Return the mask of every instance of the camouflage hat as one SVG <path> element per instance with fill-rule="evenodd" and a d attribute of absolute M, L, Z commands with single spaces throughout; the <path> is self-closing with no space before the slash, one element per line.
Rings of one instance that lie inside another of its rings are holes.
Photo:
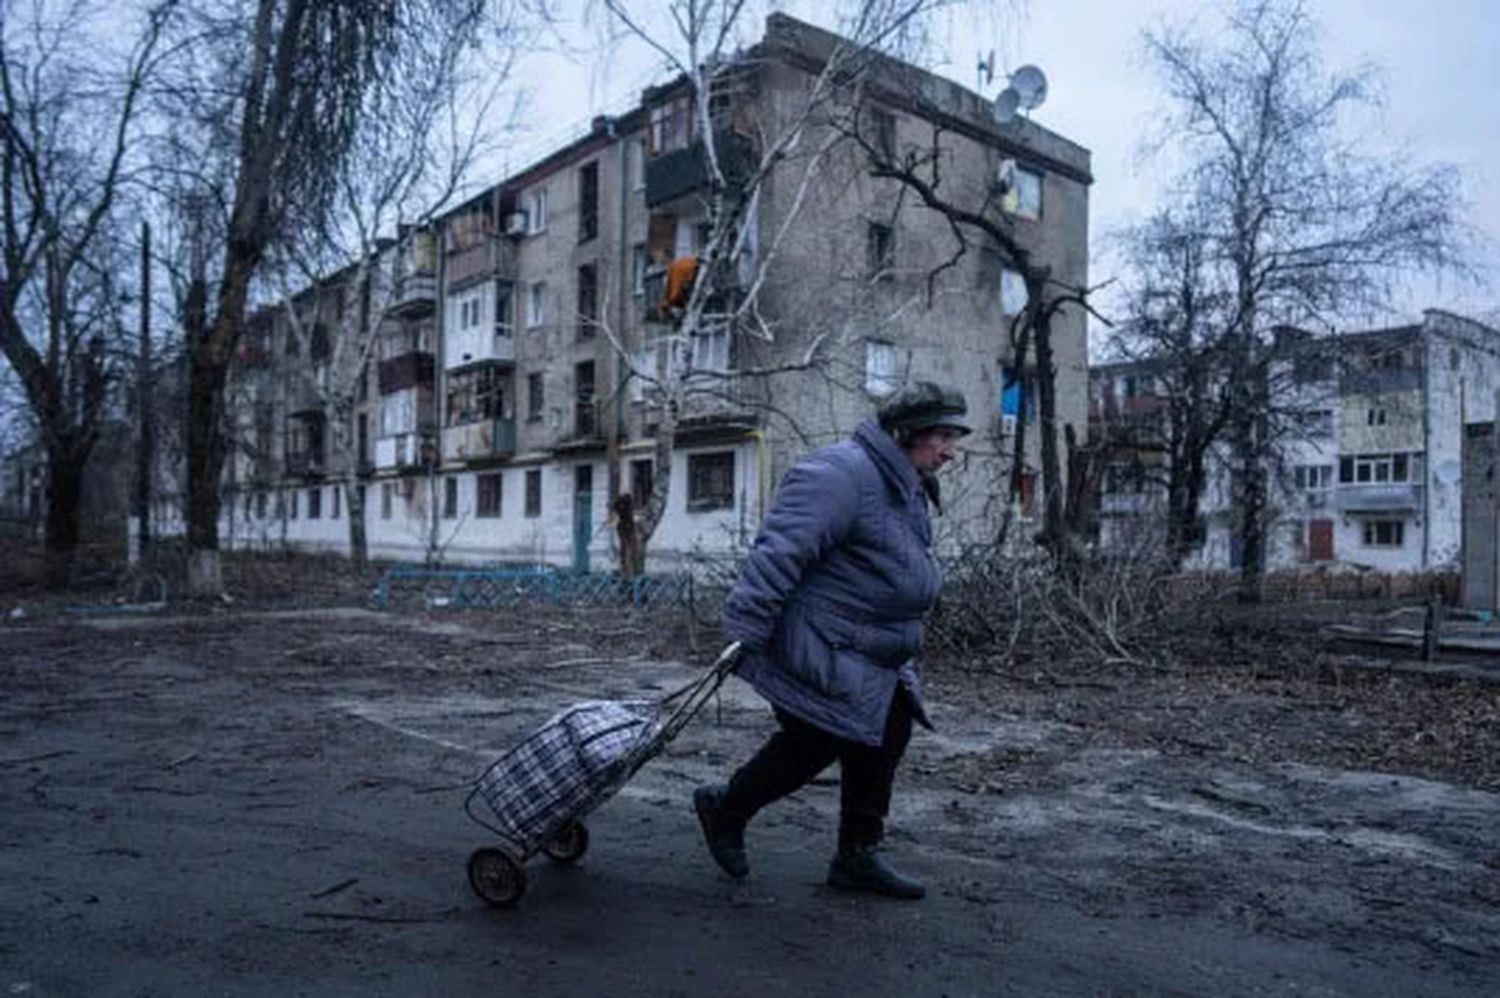
<path fill-rule="evenodd" d="M 878 408 L 877 417 L 880 426 L 889 432 L 899 429 L 918 431 L 941 428 L 953 429 L 963 434 L 971 433 L 971 428 L 962 420 L 967 412 L 967 405 L 962 393 L 951 387 L 928 381 L 918 381 L 902 386 Z"/>

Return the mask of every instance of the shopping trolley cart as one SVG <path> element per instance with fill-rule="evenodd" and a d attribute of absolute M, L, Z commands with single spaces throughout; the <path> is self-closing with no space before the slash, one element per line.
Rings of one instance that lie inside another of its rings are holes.
<path fill-rule="evenodd" d="M 475 849 L 468 860 L 468 877 L 475 894 L 496 907 L 514 907 L 526 890 L 525 862 L 540 851 L 559 864 L 575 863 L 586 853 L 590 839 L 583 818 L 616 794 L 643 765 L 660 753 L 694 717 L 740 662 L 740 643 L 728 645 L 707 672 L 659 700 L 593 701 L 578 703 L 559 712 L 486 768 L 476 781 L 463 804 L 469 817 L 501 838 L 501 845 Z M 488 817 L 475 809 L 480 801 L 487 807 Z"/>

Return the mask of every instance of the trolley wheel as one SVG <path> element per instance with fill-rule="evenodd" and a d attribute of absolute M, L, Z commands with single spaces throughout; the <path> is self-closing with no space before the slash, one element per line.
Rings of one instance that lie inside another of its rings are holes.
<path fill-rule="evenodd" d="M 489 847 L 473 850 L 468 862 L 468 877 L 472 888 L 479 897 L 492 906 L 499 907 L 514 907 L 525 892 L 527 885 L 526 875 L 523 865 L 502 849 Z"/>
<path fill-rule="evenodd" d="M 560 864 L 570 864 L 578 862 L 586 853 L 589 843 L 589 833 L 582 821 L 572 820 L 562 827 L 542 849 L 550 860 Z"/>

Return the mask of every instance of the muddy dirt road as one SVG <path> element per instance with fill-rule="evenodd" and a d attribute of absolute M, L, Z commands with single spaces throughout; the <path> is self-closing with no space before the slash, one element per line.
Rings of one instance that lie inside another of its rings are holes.
<path fill-rule="evenodd" d="M 0 626 L 0 993 L 20 995 L 1174 995 L 1483 995 L 1500 993 L 1500 795 L 1444 781 L 1328 764 L 1326 755 L 1227 753 L 1179 736 L 1163 742 L 1122 735 L 1101 719 L 1130 708 L 1060 711 L 982 691 L 959 676 L 934 677 L 930 697 L 940 734 L 918 734 L 899 782 L 890 838 L 902 865 L 927 879 L 930 897 L 916 904 L 842 895 L 821 885 L 832 843 L 837 787 L 818 784 L 763 816 L 749 836 L 753 876 L 742 886 L 723 879 L 703 853 L 688 803 L 692 787 L 741 760 L 769 729 L 769 712 L 736 681 L 667 752 L 589 821 L 593 845 L 577 869 L 532 862 L 529 892 L 517 911 L 490 911 L 469 890 L 463 869 L 470 850 L 491 840 L 461 812 L 465 785 L 487 761 L 559 706 L 587 697 L 656 695 L 690 678 L 697 666 L 669 657 L 648 623 L 536 617 L 508 627 L 492 617 L 419 618 L 351 611 L 238 612 L 172 618 L 53 619 Z M 1316 711 L 1299 723 L 1356 737 L 1360 718 Z"/>

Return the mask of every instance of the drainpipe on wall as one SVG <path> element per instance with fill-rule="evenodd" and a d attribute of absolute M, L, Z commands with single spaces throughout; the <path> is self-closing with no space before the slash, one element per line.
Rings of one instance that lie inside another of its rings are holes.
<path fill-rule="evenodd" d="M 1423 539 L 1421 563 L 1421 569 L 1425 571 L 1429 567 L 1432 529 L 1431 514 L 1431 492 L 1435 478 L 1435 469 L 1431 447 L 1431 425 L 1432 381 L 1435 362 L 1433 339 L 1430 335 L 1427 339 L 1426 364 L 1423 381 L 1422 413 L 1424 452 L 1423 469 L 1422 533 Z M 1462 431 L 1460 427 L 1460 440 Z"/>

